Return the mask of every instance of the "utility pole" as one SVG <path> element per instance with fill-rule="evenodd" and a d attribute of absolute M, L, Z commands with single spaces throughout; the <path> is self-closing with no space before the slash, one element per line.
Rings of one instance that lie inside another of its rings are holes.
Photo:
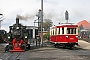
<path fill-rule="evenodd" d="M 42 32 L 43 28 L 43 0 L 41 0 L 41 10 L 39 9 L 38 15 L 36 15 L 38 18 L 38 30 L 40 26 L 41 28 L 39 31 L 41 32 L 41 46 L 43 46 L 43 30 Z M 40 22 L 40 20 L 41 20 L 41 21 Z M 40 31 L 40 30 L 41 30 L 42 31 Z"/>
<path fill-rule="evenodd" d="M 42 32 L 43 24 L 43 0 L 41 0 L 41 46 L 43 46 L 43 30 Z"/>

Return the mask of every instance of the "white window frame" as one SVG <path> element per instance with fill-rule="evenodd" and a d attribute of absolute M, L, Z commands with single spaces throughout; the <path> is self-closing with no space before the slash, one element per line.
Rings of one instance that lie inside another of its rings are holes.
<path fill-rule="evenodd" d="M 59 35 L 59 28 L 57 28 L 57 35 Z"/>
<path fill-rule="evenodd" d="M 76 28 L 76 33 L 78 36 L 78 28 Z"/>
<path fill-rule="evenodd" d="M 62 35 L 62 28 L 60 28 L 60 35 Z"/>
<path fill-rule="evenodd" d="M 67 27 L 64 27 L 64 34 L 67 34 Z"/>

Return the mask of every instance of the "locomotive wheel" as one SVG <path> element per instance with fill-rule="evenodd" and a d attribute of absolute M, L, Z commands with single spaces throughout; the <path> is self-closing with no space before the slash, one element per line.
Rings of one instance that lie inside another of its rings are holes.
<path fill-rule="evenodd" d="M 21 48 L 22 50 L 26 50 L 26 46 L 22 45 Z"/>
<path fill-rule="evenodd" d="M 11 45 L 9 45 L 9 50 L 13 50 L 13 46 Z"/>
<path fill-rule="evenodd" d="M 73 48 L 71 45 L 69 49 L 72 50 Z"/>
<path fill-rule="evenodd" d="M 30 44 L 27 44 L 26 47 L 27 50 L 30 50 Z"/>
<path fill-rule="evenodd" d="M 5 52 L 8 52 L 9 50 L 9 46 L 8 44 L 5 48 Z"/>
<path fill-rule="evenodd" d="M 53 45 L 57 48 L 59 47 L 59 44 L 57 44 Z"/>
<path fill-rule="evenodd" d="M 57 47 L 56 43 L 54 46 L 55 47 Z"/>
<path fill-rule="evenodd" d="M 64 45 L 63 48 L 66 48 L 68 46 Z"/>
<path fill-rule="evenodd" d="M 68 47 L 70 48 L 68 49 L 72 50 L 74 46 L 72 45 Z"/>

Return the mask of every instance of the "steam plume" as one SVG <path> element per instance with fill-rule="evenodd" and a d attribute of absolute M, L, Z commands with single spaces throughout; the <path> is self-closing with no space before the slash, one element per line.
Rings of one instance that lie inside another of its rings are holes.
<path fill-rule="evenodd" d="M 36 16 L 31 14 L 32 15 L 28 14 L 27 14 L 24 16 L 17 14 L 17 18 L 19 18 L 21 20 L 29 20 L 34 18 Z"/>

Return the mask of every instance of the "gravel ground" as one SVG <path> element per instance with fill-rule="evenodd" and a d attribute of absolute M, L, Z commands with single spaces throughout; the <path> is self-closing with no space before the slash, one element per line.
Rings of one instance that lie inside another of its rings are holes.
<path fill-rule="evenodd" d="M 79 40 L 79 44 L 80 46 L 75 49 L 71 50 L 62 48 L 56 48 L 50 45 L 49 45 L 42 47 L 34 47 L 36 46 L 32 44 L 31 50 L 24 52 L 21 53 L 19 57 L 18 55 L 18 59 L 23 60 L 90 60 L 90 43 L 86 42 L 82 40 Z M 0 55 L 1 55 L 5 54 L 4 49 L 5 44 L 0 44 Z"/>
<path fill-rule="evenodd" d="M 3 53 L 4 54 L 5 53 L 4 46 L 3 44 L 0 44 L 0 55 L 1 57 Z"/>
<path fill-rule="evenodd" d="M 90 51 L 90 43 L 83 40 L 79 40 L 78 42 L 80 46 L 80 48 L 85 49 L 89 49 Z"/>
<path fill-rule="evenodd" d="M 59 48 L 48 47 L 44 47 L 42 48 L 31 50 L 27 53 L 31 53 L 29 54 L 29 58 L 27 59 L 34 60 L 90 60 L 90 50 L 84 50 L 80 49 L 76 50 L 72 50 Z"/>

